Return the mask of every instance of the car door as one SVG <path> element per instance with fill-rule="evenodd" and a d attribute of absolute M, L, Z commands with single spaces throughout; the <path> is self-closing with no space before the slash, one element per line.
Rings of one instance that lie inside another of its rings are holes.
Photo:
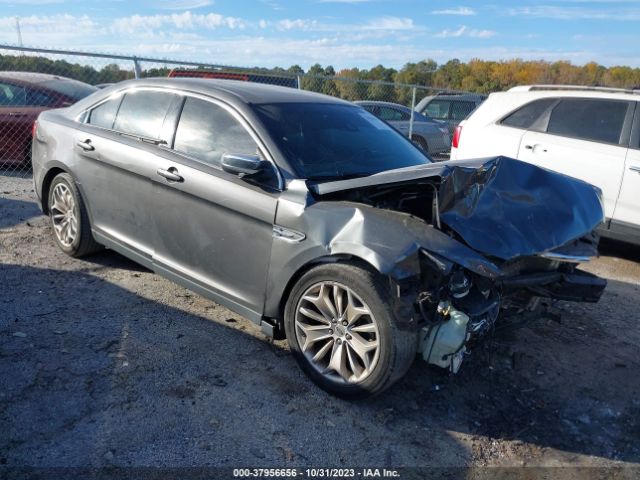
<path fill-rule="evenodd" d="M 580 179 L 599 187 L 603 193 L 605 215 L 608 219 L 612 218 L 624 171 L 628 140 L 628 132 L 624 126 L 629 125 L 632 102 L 617 100 L 569 97 L 560 99 L 547 113 L 548 117 L 541 131 L 530 130 L 525 132 L 519 146 L 518 159 Z"/>
<path fill-rule="evenodd" d="M 187 96 L 178 121 L 172 151 L 165 151 L 160 168 L 175 175 L 174 179 L 156 176 L 154 180 L 154 268 L 177 282 L 206 295 L 255 321 L 260 319 L 263 308 L 273 233 L 273 228 L 279 192 L 275 166 L 264 179 L 254 180 L 222 171 L 221 162 L 223 154 L 254 155 L 259 151 L 265 159 L 267 154 L 255 133 L 236 111 L 226 104 L 207 97 Z"/>
<path fill-rule="evenodd" d="M 77 166 L 74 170 L 88 206 L 97 240 L 115 249 L 125 249 L 128 255 L 132 255 L 142 264 L 150 267 L 153 248 L 151 215 L 154 208 L 151 177 L 155 178 L 159 163 L 157 155 L 159 148 L 157 144 L 163 142 L 165 119 L 172 105 L 179 97 L 173 93 L 138 88 L 111 97 L 88 112 L 86 122 L 76 132 L 74 146 Z"/>
<path fill-rule="evenodd" d="M 44 108 L 30 101 L 27 87 L 0 80 L 0 163 L 22 163 L 29 159 L 32 126 L 38 115 Z"/>
<path fill-rule="evenodd" d="M 629 148 L 626 155 L 625 168 L 620 192 L 611 224 L 611 229 L 613 233 L 618 233 L 625 237 L 631 237 L 630 239 L 636 242 L 640 242 L 640 105 L 636 101 L 634 126 Z"/>

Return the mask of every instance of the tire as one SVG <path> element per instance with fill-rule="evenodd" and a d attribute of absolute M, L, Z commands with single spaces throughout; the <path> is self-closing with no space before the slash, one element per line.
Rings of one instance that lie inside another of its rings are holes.
<path fill-rule="evenodd" d="M 424 152 L 429 153 L 427 141 L 421 136 L 417 135 L 413 135 L 412 137 L 412 141 L 421 148 Z"/>
<path fill-rule="evenodd" d="M 337 396 L 347 399 L 360 399 L 380 393 L 402 378 L 415 359 L 418 339 L 417 332 L 399 330 L 392 310 L 389 284 L 382 275 L 357 265 L 332 263 L 320 265 L 309 270 L 301 277 L 292 289 L 285 307 L 284 318 L 285 331 L 292 353 L 303 370 L 321 388 Z M 377 343 L 375 349 L 364 351 Z M 334 366 L 340 366 L 342 374 L 337 370 Z"/>
<path fill-rule="evenodd" d="M 90 223 L 84 203 L 79 191 L 72 177 L 66 173 L 60 173 L 53 179 L 49 188 L 48 201 L 48 206 L 50 221 L 54 238 L 60 249 L 70 256 L 78 258 L 94 253 L 104 248 L 95 241 L 92 235 Z"/>

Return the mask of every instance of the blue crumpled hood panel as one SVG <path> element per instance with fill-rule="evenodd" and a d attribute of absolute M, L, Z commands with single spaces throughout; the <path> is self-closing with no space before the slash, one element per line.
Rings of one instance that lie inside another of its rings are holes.
<path fill-rule="evenodd" d="M 554 249 L 593 231 L 604 219 L 600 189 L 585 182 L 508 157 L 497 157 L 487 160 L 480 166 L 456 166 L 454 162 L 449 162 L 440 174 L 439 206 L 441 220 L 458 234 L 472 248 L 487 255 L 506 260 L 519 256 L 533 255 Z"/>

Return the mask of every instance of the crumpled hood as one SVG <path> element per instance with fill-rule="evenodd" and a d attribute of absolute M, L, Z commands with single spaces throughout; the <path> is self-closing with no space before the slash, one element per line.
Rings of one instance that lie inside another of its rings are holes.
<path fill-rule="evenodd" d="M 505 260 L 520 256 L 534 255 L 558 248 L 593 231 L 604 219 L 600 189 L 585 182 L 508 157 L 496 157 L 461 162 L 451 161 L 389 171 L 363 178 L 310 185 L 311 190 L 321 195 L 343 190 L 436 177 L 440 177 L 439 200 L 440 220 L 453 230 L 473 249 L 486 255 Z"/>
<path fill-rule="evenodd" d="M 439 193 L 441 221 L 458 233 L 470 247 L 483 253 L 506 260 L 518 256 L 525 256 L 552 250 L 593 231 L 604 219 L 600 189 L 585 182 L 530 164 L 506 157 L 498 157 L 487 161 L 479 168 L 452 167 L 443 175 Z"/>

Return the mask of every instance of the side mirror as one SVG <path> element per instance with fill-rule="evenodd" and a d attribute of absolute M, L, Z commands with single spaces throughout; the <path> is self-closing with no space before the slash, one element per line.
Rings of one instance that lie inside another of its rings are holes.
<path fill-rule="evenodd" d="M 221 163 L 222 169 L 227 172 L 238 175 L 253 175 L 265 170 L 268 163 L 256 155 L 230 154 L 225 154 L 222 156 Z"/>

